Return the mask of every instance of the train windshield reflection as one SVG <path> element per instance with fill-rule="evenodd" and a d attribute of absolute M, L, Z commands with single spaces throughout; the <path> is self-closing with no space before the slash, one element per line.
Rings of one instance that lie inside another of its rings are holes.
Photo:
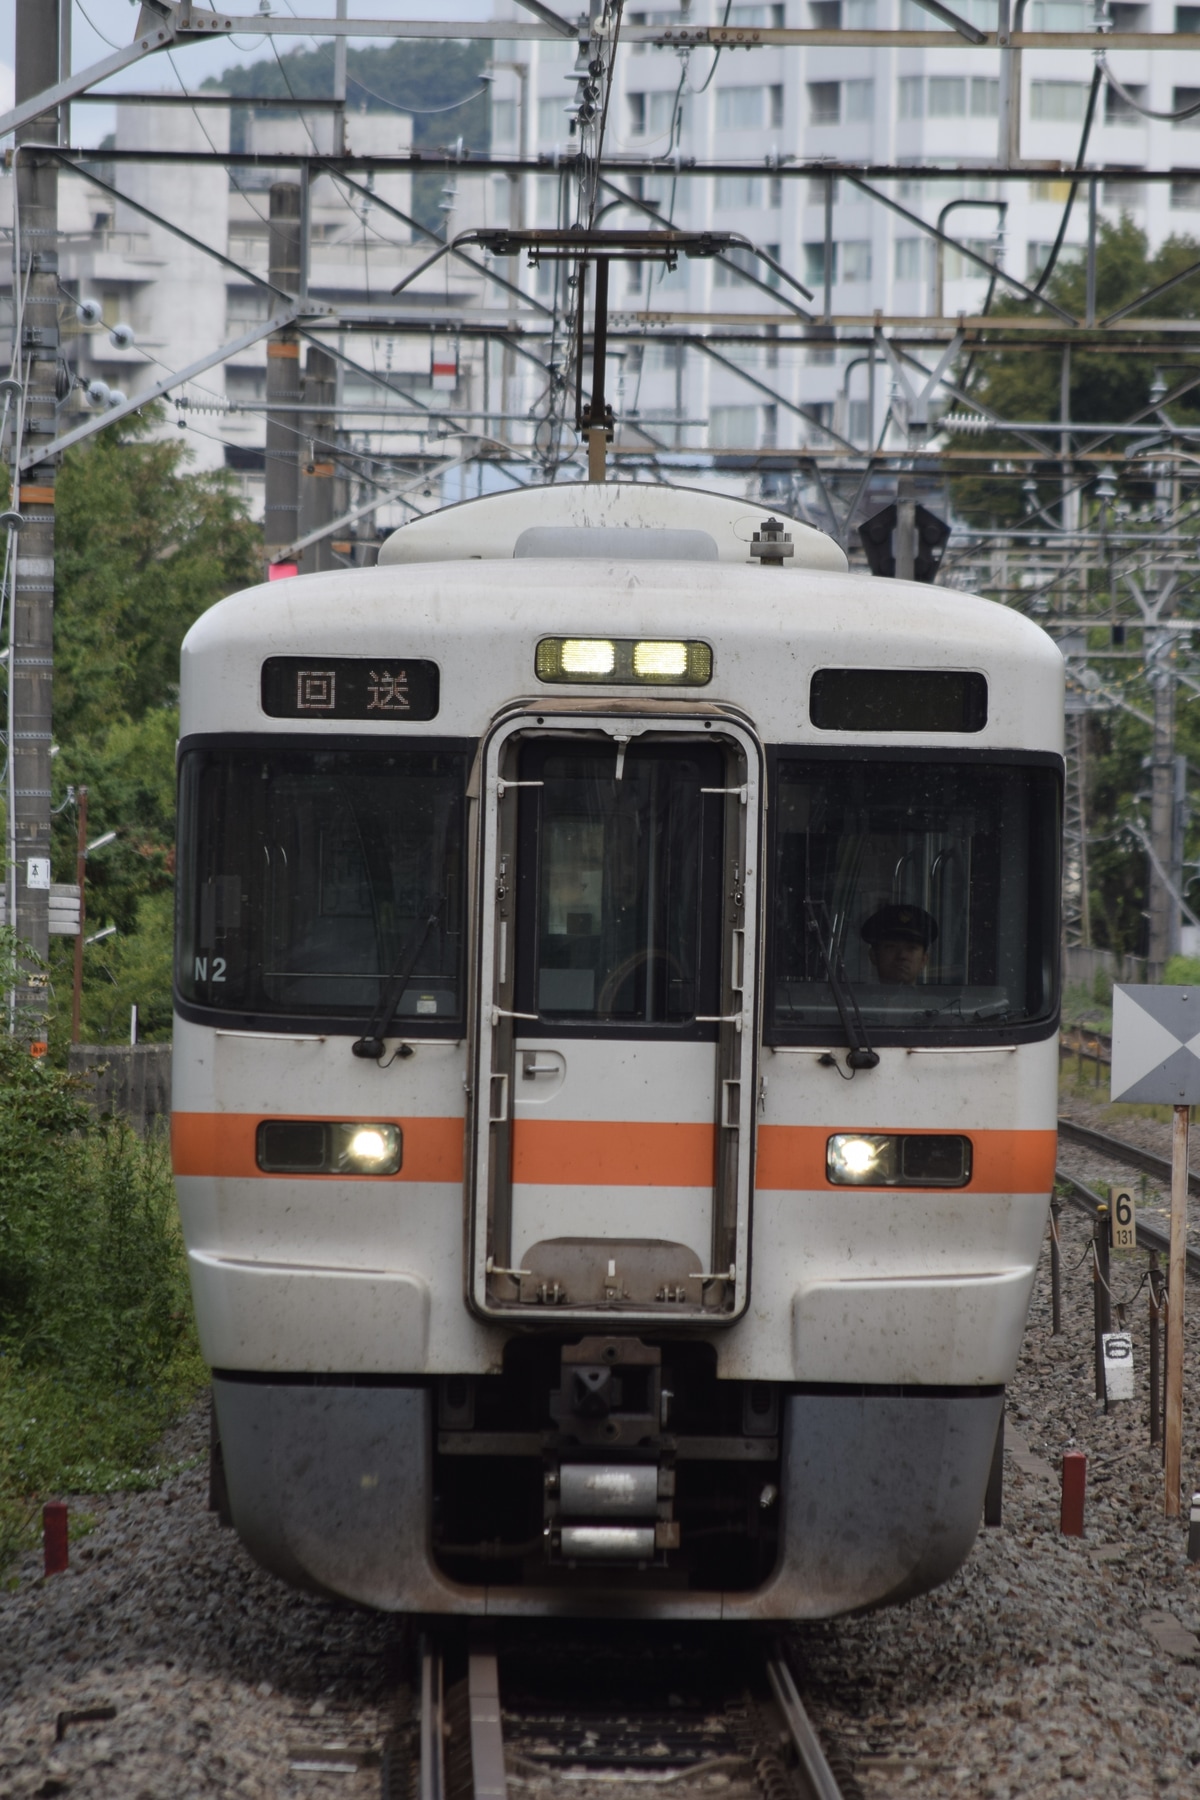
<path fill-rule="evenodd" d="M 353 749 L 192 749 L 184 753 L 180 775 L 181 840 L 185 859 L 179 875 L 178 986 L 183 1002 L 253 1016 L 336 1019 L 360 1031 L 417 932 L 425 935 L 395 1018 L 430 1024 L 462 1020 L 463 819 L 467 758 L 461 750 L 380 746 Z"/>
<path fill-rule="evenodd" d="M 838 1011 L 828 983 L 820 937 L 839 955 L 869 1032 L 903 1035 L 1003 1029 L 1049 1021 L 1056 1005 L 1059 862 L 1059 784 L 1056 769 L 1046 766 L 782 755 L 776 764 L 773 950 L 769 1024 L 780 1037 L 840 1036 Z"/>

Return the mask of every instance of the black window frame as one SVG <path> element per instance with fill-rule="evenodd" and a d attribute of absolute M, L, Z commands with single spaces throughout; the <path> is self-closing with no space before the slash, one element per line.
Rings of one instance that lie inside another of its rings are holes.
<path fill-rule="evenodd" d="M 192 734 L 180 741 L 177 751 L 177 821 L 183 822 L 180 788 L 185 755 L 193 751 L 313 752 L 326 751 L 387 753 L 402 746 L 418 752 L 463 756 L 463 879 L 460 884 L 457 926 L 463 946 L 461 980 L 462 1003 L 458 1016 L 442 1020 L 407 1014 L 394 1020 L 389 1035 L 407 1040 L 456 1041 L 466 1038 L 473 961 L 467 935 L 469 917 L 468 874 L 471 852 L 467 791 L 478 742 L 477 738 L 429 736 L 414 721 L 408 728 L 367 734 L 301 731 Z M 178 981 L 184 858 L 177 854 L 172 982 L 175 1013 L 184 1020 L 222 1030 L 335 1037 L 360 1037 L 370 1023 L 370 1012 L 339 1015 L 250 1011 L 203 1005 L 182 996 Z"/>
<path fill-rule="evenodd" d="M 899 745 L 839 745 L 796 743 L 766 745 L 767 820 L 764 895 L 763 1045 L 827 1047 L 841 1041 L 840 1027 L 781 1025 L 773 1021 L 773 997 L 776 991 L 776 926 L 775 893 L 780 808 L 778 799 L 780 763 L 801 761 L 892 763 L 1045 768 L 1057 776 L 1058 854 L 1054 878 L 1055 929 L 1052 934 L 1052 1003 L 1046 1017 L 1025 1023 L 974 1024 L 943 1031 L 869 1025 L 866 1032 L 873 1048 L 916 1046 L 929 1049 L 1034 1043 L 1057 1035 L 1060 1025 L 1062 986 L 1061 923 L 1062 843 L 1064 760 L 1057 753 L 1023 750 L 939 748 Z"/>
<path fill-rule="evenodd" d="M 517 1013 L 538 1015 L 519 1018 L 519 1036 L 547 1040 L 586 1039 L 611 1042 L 669 1041 L 714 1043 L 718 1040 L 723 947 L 722 918 L 724 850 L 724 796 L 720 793 L 703 794 L 701 802 L 712 822 L 703 841 L 698 939 L 701 961 L 697 983 L 697 1012 L 710 1017 L 673 1023 L 665 1020 L 642 1023 L 619 1020 L 574 1020 L 540 1016 L 536 995 L 537 941 L 542 839 L 538 829 L 542 789 L 522 788 L 518 813 L 513 1005 Z M 539 776 L 546 759 L 569 748 L 582 754 L 617 756 L 617 745 L 612 739 L 594 740 L 566 735 L 532 739 L 521 749 L 520 779 L 530 779 L 531 753 Z M 668 751 L 716 752 L 723 768 L 717 785 L 725 783 L 723 745 L 710 740 L 671 737 L 641 748 Z M 704 962 L 704 946 L 711 945 L 711 967 Z M 632 740 L 628 755 L 635 755 L 639 740 Z"/>

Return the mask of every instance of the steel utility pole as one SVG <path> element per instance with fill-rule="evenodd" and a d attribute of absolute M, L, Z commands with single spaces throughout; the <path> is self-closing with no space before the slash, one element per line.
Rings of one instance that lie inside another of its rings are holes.
<path fill-rule="evenodd" d="M 300 521 L 298 408 L 301 397 L 299 336 L 294 326 L 272 334 L 267 343 L 264 549 L 268 575 L 280 552 L 300 536 Z M 294 296 L 300 294 L 302 251 L 302 194 L 297 183 L 276 183 L 270 186 L 268 272 L 270 283 Z M 285 407 L 283 411 L 272 411 L 273 404 Z"/>
<path fill-rule="evenodd" d="M 18 935 L 43 964 L 48 954 L 51 824 L 52 677 L 56 467 L 53 461 L 34 464 L 20 477 L 20 453 L 54 438 L 58 379 L 58 279 L 57 164 L 31 146 L 58 143 L 58 114 L 54 109 L 29 121 L 16 132 L 15 172 L 13 373 L 22 385 L 10 454 L 15 475 L 13 505 L 23 518 L 14 566 L 10 639 L 10 836 L 12 917 Z M 57 0 L 17 0 L 15 89 L 18 103 L 51 88 L 60 77 L 60 5 Z M 30 1023 L 33 1054 L 45 1054 L 47 993 L 45 972 L 27 961 L 16 973 L 9 1020 L 22 1013 Z"/>
<path fill-rule="evenodd" d="M 1165 871 L 1168 879 L 1178 884 L 1179 874 L 1175 867 L 1176 821 L 1176 759 L 1174 747 L 1175 680 L 1166 634 L 1156 634 L 1159 639 L 1151 673 L 1154 709 L 1153 746 L 1151 760 L 1151 802 L 1150 837 L 1158 867 L 1150 866 L 1148 888 L 1149 930 L 1147 980 L 1160 981 L 1167 961 L 1179 945 L 1179 905 L 1158 870 Z"/>
<path fill-rule="evenodd" d="M 300 489 L 300 531 L 303 536 L 331 522 L 337 514 L 337 472 L 333 454 L 337 376 L 337 364 L 327 351 L 317 346 L 308 347 L 303 386 L 307 438 Z M 303 573 L 329 570 L 342 566 L 333 552 L 331 536 L 324 536 L 301 553 Z"/>

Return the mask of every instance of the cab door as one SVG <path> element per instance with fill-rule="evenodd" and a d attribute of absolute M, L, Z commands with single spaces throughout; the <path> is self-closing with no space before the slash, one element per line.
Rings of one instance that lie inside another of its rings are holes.
<path fill-rule="evenodd" d="M 486 746 L 484 764 L 480 967 L 472 1170 L 473 1300 L 480 1312 L 497 1316 L 733 1320 L 747 1305 L 750 1177 L 753 1152 L 760 759 L 758 744 L 741 723 L 705 716 L 562 717 L 543 714 L 505 721 Z"/>

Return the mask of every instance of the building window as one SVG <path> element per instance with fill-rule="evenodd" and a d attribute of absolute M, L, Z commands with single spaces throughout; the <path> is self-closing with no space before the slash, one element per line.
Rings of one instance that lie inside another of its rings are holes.
<path fill-rule="evenodd" d="M 823 287 L 825 280 L 825 245 L 823 241 L 807 242 L 803 245 L 806 285 L 813 288 Z M 830 281 L 835 284 L 838 279 L 838 243 L 830 244 Z"/>
<path fill-rule="evenodd" d="M 773 176 L 768 179 L 768 197 L 767 203 L 770 209 L 781 209 L 783 185 L 781 177 Z"/>
<path fill-rule="evenodd" d="M 844 82 L 844 117 L 846 121 L 862 122 L 872 119 L 874 115 L 874 82 L 870 79 L 855 79 Z"/>
<path fill-rule="evenodd" d="M 1113 33 L 1127 33 L 1149 29 L 1148 15 L 1150 10 L 1146 5 L 1118 3 L 1118 0 L 1111 0 L 1109 14 Z"/>
<path fill-rule="evenodd" d="M 841 98 L 840 82 L 809 82 L 808 87 L 809 113 L 810 126 L 840 124 L 841 112 L 840 102 Z"/>
<path fill-rule="evenodd" d="M 959 250 L 947 247 L 944 256 L 944 273 L 947 281 L 984 278 L 985 272 L 974 258 L 963 255 Z M 996 260 L 996 244 L 993 238 L 968 238 L 963 240 L 964 247 L 993 265 Z"/>
<path fill-rule="evenodd" d="M 848 409 L 848 435 L 854 443 L 867 443 L 871 434 L 871 425 L 869 404 L 868 400 L 851 400 Z"/>
<path fill-rule="evenodd" d="M 1111 85 L 1107 85 L 1105 93 L 1105 124 L 1112 126 L 1136 127 L 1144 121 L 1136 107 L 1113 89 Z M 1124 84 L 1132 99 L 1144 105 L 1146 92 L 1145 85 Z"/>
<path fill-rule="evenodd" d="M 1083 119 L 1089 90 L 1086 85 L 1078 82 L 1036 80 L 1031 83 L 1030 96 L 1030 115 L 1032 119 L 1050 122 L 1076 122 Z"/>
<path fill-rule="evenodd" d="M 1145 184 L 1134 178 L 1106 180 L 1102 185 L 1102 202 L 1105 206 L 1124 211 L 1132 211 L 1142 208 L 1145 204 Z"/>
<path fill-rule="evenodd" d="M 995 78 L 983 77 L 972 77 L 970 87 L 970 112 L 973 117 L 997 118 L 998 114 L 999 81 Z"/>
<path fill-rule="evenodd" d="M 1175 87 L 1173 90 L 1172 111 L 1177 112 L 1193 107 L 1200 106 L 1200 88 L 1190 87 Z M 1189 118 L 1175 121 L 1176 128 L 1200 129 L 1200 112 L 1196 112 Z"/>
<path fill-rule="evenodd" d="M 772 85 L 767 89 L 769 126 L 773 129 L 782 128 L 784 121 L 784 89 L 782 85 Z"/>
<path fill-rule="evenodd" d="M 1175 30 L 1177 34 L 1200 34 L 1200 6 L 1177 6 L 1175 10 Z"/>
<path fill-rule="evenodd" d="M 743 210 L 760 208 L 762 204 L 762 182 L 757 176 L 738 175 L 716 178 L 715 195 L 715 205 L 718 210 Z"/>
<path fill-rule="evenodd" d="M 516 140 L 517 106 L 515 100 L 509 99 L 492 100 L 491 111 L 491 132 L 493 145 L 512 146 Z"/>
<path fill-rule="evenodd" d="M 753 130 L 762 129 L 766 120 L 765 90 L 761 87 L 726 87 L 717 90 L 716 123 L 719 130 Z"/>
<path fill-rule="evenodd" d="M 841 28 L 842 20 L 842 7 L 841 0 L 810 0 L 809 10 L 811 27 L 815 29 L 828 30 L 837 30 Z"/>
<path fill-rule="evenodd" d="M 728 22 L 731 27 L 766 27 L 776 29 L 784 28 L 785 21 L 785 6 L 781 4 L 770 4 L 766 5 L 744 5 L 730 7 Z M 678 23 L 677 17 L 668 22 Z"/>
<path fill-rule="evenodd" d="M 841 183 L 837 177 L 810 177 L 807 183 L 807 205 L 814 207 L 824 208 L 827 188 L 831 189 L 831 203 L 836 205 L 841 197 Z"/>
<path fill-rule="evenodd" d="M 845 282 L 870 282 L 872 271 L 872 248 L 870 240 L 852 240 L 841 243 L 841 279 Z"/>
<path fill-rule="evenodd" d="M 753 276 L 771 286 L 778 286 L 778 278 L 767 264 L 763 263 L 748 247 L 734 245 L 714 263 L 714 287 L 720 288 L 746 285 L 746 276 Z M 778 260 L 778 246 L 765 245 L 766 251 Z"/>
<path fill-rule="evenodd" d="M 538 101 L 538 132 L 540 140 L 557 142 L 565 139 L 569 134 L 569 130 L 564 101 L 560 98 L 551 98 Z"/>
<path fill-rule="evenodd" d="M 920 281 L 926 276 L 930 240 L 922 237 L 904 237 L 895 239 L 895 278 L 899 281 Z"/>
<path fill-rule="evenodd" d="M 872 30 L 876 29 L 877 15 L 876 0 L 845 0 L 843 11 L 844 28 L 848 30 Z"/>
<path fill-rule="evenodd" d="M 918 119 L 924 117 L 924 103 L 925 81 L 922 75 L 900 77 L 898 83 L 899 118 L 904 119 Z"/>
<path fill-rule="evenodd" d="M 1026 281 L 1035 281 L 1046 267 L 1053 245 L 1045 242 L 1029 242 L 1026 248 Z M 1077 244 L 1066 244 L 1060 250 L 1057 267 L 1062 268 L 1073 262 L 1077 262 L 1083 258 L 1084 246 Z"/>
<path fill-rule="evenodd" d="M 1175 172 L 1172 176 L 1170 187 L 1170 206 L 1172 210 L 1200 210 L 1200 174 L 1189 172 Z"/>
<path fill-rule="evenodd" d="M 763 447 L 774 447 L 778 440 L 778 409 L 775 404 L 769 403 L 762 406 L 761 411 L 761 440 Z"/>
<path fill-rule="evenodd" d="M 558 221 L 560 198 L 560 179 L 556 176 L 539 174 L 536 178 L 535 193 L 535 222 L 539 225 L 556 226 Z"/>
<path fill-rule="evenodd" d="M 710 410 L 710 446 L 716 448 L 758 448 L 760 426 L 759 409 L 756 405 L 734 405 L 730 406 L 713 406 Z"/>
<path fill-rule="evenodd" d="M 942 76 L 931 76 L 928 85 L 928 110 L 930 118 L 963 118 L 966 114 L 966 79 L 962 77 Z"/>

